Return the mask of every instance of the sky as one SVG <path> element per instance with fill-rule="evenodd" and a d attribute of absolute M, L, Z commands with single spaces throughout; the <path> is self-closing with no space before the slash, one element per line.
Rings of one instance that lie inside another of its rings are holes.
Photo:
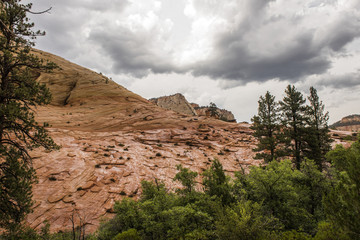
<path fill-rule="evenodd" d="M 292 84 L 307 97 L 311 86 L 315 87 L 330 116 L 330 124 L 345 116 L 360 113 L 360 0 L 152 0 L 35 0 L 32 11 L 41 11 L 53 7 L 49 13 L 38 15 L 30 15 L 31 21 L 35 22 L 35 29 L 46 30 L 46 36 L 36 39 L 36 48 L 55 54 L 80 65 L 102 73 L 128 89 L 146 98 L 158 97 L 178 93 L 182 93 L 189 101 L 204 105 L 214 102 L 218 107 L 232 111 L 239 122 L 249 121 L 257 112 L 259 97 L 269 91 L 280 101 L 283 97 L 286 86 Z"/>

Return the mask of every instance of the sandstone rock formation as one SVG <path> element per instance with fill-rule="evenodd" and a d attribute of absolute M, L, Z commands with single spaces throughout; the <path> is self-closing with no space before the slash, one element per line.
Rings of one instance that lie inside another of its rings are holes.
<path fill-rule="evenodd" d="M 187 115 L 192 116 L 201 116 L 212 117 L 210 107 L 206 107 L 204 106 L 200 107 L 197 103 L 189 103 L 183 95 L 179 93 L 173 95 L 150 99 L 149 101 L 160 107 L 177 112 L 178 113 Z M 213 117 L 217 119 L 229 122 L 236 122 L 234 115 L 230 111 L 223 109 L 216 108 L 216 113 Z"/>
<path fill-rule="evenodd" d="M 63 147 L 58 151 L 46 152 L 42 149 L 37 149 L 31 153 L 38 176 L 38 183 L 34 185 L 33 192 L 35 203 L 34 212 L 29 215 L 27 220 L 31 227 L 39 229 L 46 219 L 51 223 L 51 231 L 71 230 L 70 217 L 75 209 L 85 219 L 87 232 L 93 232 L 99 225 L 100 219 L 113 216 L 113 203 L 125 197 L 136 197 L 141 193 L 140 180 L 152 180 L 156 178 L 164 182 L 170 190 L 176 186 L 172 179 L 176 173 L 176 165 L 181 164 L 200 173 L 209 167 L 212 159 L 219 158 L 228 174 L 232 174 L 242 168 L 247 169 L 251 165 L 259 165 L 261 161 L 253 160 L 254 139 L 248 124 L 229 123 L 202 116 L 187 116 L 161 108 L 120 86 L 104 76 L 71 63 L 63 59 L 41 51 L 35 51 L 35 53 L 58 64 L 60 68 L 51 73 L 39 73 L 38 81 L 46 83 L 53 94 L 53 100 L 50 105 L 36 108 L 36 116 L 39 123 L 46 121 L 52 125 L 48 130 L 55 141 Z"/>
<path fill-rule="evenodd" d="M 236 122 L 236 120 L 234 116 L 231 111 L 226 110 L 217 108 L 216 111 L 216 118 L 227 122 Z M 205 116 L 210 117 L 211 115 L 211 111 L 209 107 L 199 107 L 199 106 L 194 108 L 198 115 L 201 116 Z"/>
<path fill-rule="evenodd" d="M 356 132 L 360 131 L 360 115 L 356 114 L 352 115 L 350 115 L 343 118 L 339 121 L 331 125 L 330 128 L 343 131 L 349 131 Z"/>
<path fill-rule="evenodd" d="M 193 107 L 191 105 L 182 94 L 178 93 L 170 96 L 165 96 L 157 98 L 153 98 L 149 100 L 151 102 L 160 107 L 174 111 L 178 113 L 187 115 L 192 116 L 197 116 L 197 114 Z"/>

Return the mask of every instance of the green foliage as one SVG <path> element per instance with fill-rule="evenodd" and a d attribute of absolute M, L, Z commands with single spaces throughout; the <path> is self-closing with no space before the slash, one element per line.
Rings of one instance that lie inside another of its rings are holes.
<path fill-rule="evenodd" d="M 214 159 L 210 169 L 206 170 L 203 174 L 203 178 L 204 192 L 209 195 L 218 197 L 223 204 L 223 205 L 227 205 L 233 202 L 234 198 L 231 193 L 231 189 L 230 180 L 225 174 L 222 166 L 218 159 Z"/>
<path fill-rule="evenodd" d="M 265 162 L 269 162 L 279 157 L 283 156 L 283 153 L 278 146 L 281 142 L 282 138 L 282 135 L 280 131 L 280 122 L 278 104 L 275 100 L 275 97 L 268 92 L 264 96 L 260 96 L 258 103 L 258 114 L 251 119 L 253 123 L 252 127 L 250 128 L 254 130 L 253 136 L 258 139 L 259 143 L 257 144 L 257 148 L 253 149 L 256 152 L 261 152 L 256 154 L 256 159 L 264 159 Z"/>
<path fill-rule="evenodd" d="M 347 236 L 346 235 L 340 228 L 327 221 L 322 221 L 324 222 L 319 222 L 318 228 L 318 232 L 316 234 L 314 238 L 316 240 L 350 240 L 351 238 Z"/>
<path fill-rule="evenodd" d="M 189 193 L 191 193 L 194 189 L 195 183 L 195 179 L 199 173 L 191 171 L 187 168 L 183 168 L 181 165 L 177 165 L 177 170 L 179 171 L 175 176 L 173 180 L 176 181 L 180 181 L 184 188 L 185 189 L 178 189 L 179 192 L 183 192 L 184 194 Z"/>
<path fill-rule="evenodd" d="M 26 15 L 30 11 L 32 4 L 21 4 L 19 0 L 0 1 L 0 125 L 0 210 L 0 226 L 6 229 L 8 235 L 15 238 L 22 233 L 21 224 L 25 217 L 31 210 L 32 203 L 31 196 L 31 185 L 35 179 L 35 172 L 31 165 L 31 158 L 27 151 L 37 147 L 43 147 L 50 150 L 58 147 L 48 135 L 45 129 L 46 125 L 40 126 L 35 120 L 33 110 L 35 106 L 50 103 L 51 94 L 44 84 L 38 83 L 35 79 L 37 75 L 37 70 L 48 70 L 53 68 L 55 64 L 45 63 L 30 52 L 34 38 L 44 33 L 32 31 L 34 24 L 30 22 Z"/>
<path fill-rule="evenodd" d="M 121 233 L 120 233 L 113 238 L 112 240 L 141 240 L 140 236 L 138 234 L 136 229 L 130 229 L 126 231 L 125 231 Z"/>
<path fill-rule="evenodd" d="M 302 158 L 302 152 L 304 140 L 304 136 L 306 119 L 306 111 L 305 100 L 300 92 L 296 90 L 295 86 L 288 85 L 285 91 L 285 96 L 281 102 L 280 100 L 280 109 L 282 112 L 282 124 L 284 128 L 284 136 L 286 137 L 287 141 L 286 151 L 288 151 L 294 159 L 295 163 L 297 169 L 300 169 L 300 165 Z"/>
<path fill-rule="evenodd" d="M 193 187 L 194 179 L 196 175 L 188 169 L 181 166 L 177 167 L 179 172 L 173 180 L 183 182 L 182 191 L 177 190 L 173 193 L 166 191 L 164 184 L 157 182 L 142 182 L 143 194 L 139 201 L 125 199 L 115 204 L 116 216 L 112 219 L 102 223 L 97 236 L 100 240 L 111 239 L 136 232 L 134 235 L 142 239 L 265 239 L 273 240 L 302 239 L 348 239 L 349 229 L 345 230 L 334 222 L 325 219 L 323 201 L 324 196 L 331 196 L 329 192 L 332 184 L 331 175 L 320 171 L 314 161 L 306 159 L 301 163 L 300 169 L 294 169 L 290 160 L 286 160 L 281 162 L 273 161 L 266 166 L 252 167 L 249 173 L 237 173 L 234 181 L 230 184 L 230 179 L 225 173 L 221 164 L 218 160 L 214 160 L 212 166 L 203 173 L 203 182 L 204 192 L 198 192 Z M 333 158 L 343 156 L 343 148 L 328 155 Z M 339 159 L 338 168 L 342 170 L 350 166 Z M 351 239 L 357 239 L 354 234 Z"/>
<path fill-rule="evenodd" d="M 292 157 L 298 170 L 301 164 L 305 157 L 315 161 L 321 171 L 325 159 L 325 155 L 331 148 L 331 140 L 327 123 L 329 118 L 328 113 L 324 113 L 325 108 L 323 104 L 319 99 L 316 89 L 312 87 L 310 88 L 309 105 L 305 105 L 306 100 L 303 96 L 294 86 L 288 85 L 285 91 L 285 97 L 279 103 L 275 102 L 275 98 L 268 91 L 264 97 L 260 95 L 258 111 L 258 114 L 252 118 L 253 125 L 251 127 L 254 131 L 253 135 L 258 139 L 257 147 L 253 150 L 257 153 L 254 159 L 263 159 L 267 162 L 286 156 Z"/>
<path fill-rule="evenodd" d="M 279 227 L 278 222 L 274 217 L 264 215 L 263 213 L 261 204 L 248 201 L 241 201 L 234 205 L 230 207 L 226 207 L 224 211 L 219 214 L 216 221 L 216 232 L 219 239 L 250 239 L 265 239 L 268 237 L 271 230 L 275 230 Z"/>
<path fill-rule="evenodd" d="M 274 161 L 265 167 L 253 167 L 248 175 L 236 173 L 237 180 L 235 182 L 235 192 L 243 195 L 237 198 L 248 199 L 263 204 L 264 210 L 266 214 L 270 214 L 279 219 L 284 228 L 288 230 L 292 229 L 299 230 L 304 230 L 310 233 L 314 233 L 318 221 L 324 218 L 321 200 L 328 190 L 329 185 L 324 175 L 316 167 L 314 163 L 308 160 L 302 163 L 300 170 L 293 169 L 290 161 L 286 161 L 278 162 Z"/>
<path fill-rule="evenodd" d="M 331 145 L 332 139 L 330 138 L 328 124 L 329 114 L 328 112 L 324 113 L 325 107 L 321 101 L 320 101 L 315 88 L 311 87 L 310 90 L 310 95 L 308 98 L 310 104 L 307 108 L 307 125 L 305 138 L 306 146 L 304 151 L 304 155 L 310 159 L 314 160 L 321 171 L 322 165 L 325 160 L 325 154 L 331 149 Z"/>
<path fill-rule="evenodd" d="M 289 231 L 281 232 L 274 235 L 269 239 L 274 240 L 308 240 L 312 239 L 311 235 L 308 234 L 303 232 L 292 230 Z"/>
<path fill-rule="evenodd" d="M 334 187 L 324 201 L 326 214 L 331 223 L 335 226 L 337 226 L 348 235 L 351 239 L 360 239 L 360 200 L 359 196 L 360 182 L 360 139 L 357 142 L 353 143 L 351 147 L 347 149 L 340 145 L 339 145 L 333 150 L 328 153 L 327 157 L 334 165 L 337 172 L 337 181 Z"/>
<path fill-rule="evenodd" d="M 209 110 L 210 117 L 219 117 L 219 114 L 217 110 L 218 109 L 215 103 L 211 102 L 210 101 Z"/>

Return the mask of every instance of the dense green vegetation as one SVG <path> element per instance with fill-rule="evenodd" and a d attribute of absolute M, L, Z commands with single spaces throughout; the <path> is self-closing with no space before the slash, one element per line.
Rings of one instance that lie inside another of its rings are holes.
<path fill-rule="evenodd" d="M 360 219 L 358 191 L 360 186 L 360 139 L 349 149 L 338 147 L 328 153 L 327 158 L 334 167 L 322 172 L 318 168 L 315 162 L 307 159 L 301 162 L 299 170 L 289 160 L 273 161 L 266 166 L 252 167 L 249 173 L 237 172 L 233 178 L 226 176 L 218 159 L 213 160 L 211 167 L 203 173 L 203 179 L 201 184 L 203 191 L 195 191 L 195 179 L 197 174 L 181 166 L 177 167 L 179 171 L 173 180 L 181 182 L 182 187 L 174 192 L 169 192 L 163 184 L 142 181 L 143 193 L 139 201 L 125 199 L 115 204 L 116 215 L 113 219 L 103 222 L 97 234 L 97 239 L 275 239 L 360 239 L 359 227 Z"/>

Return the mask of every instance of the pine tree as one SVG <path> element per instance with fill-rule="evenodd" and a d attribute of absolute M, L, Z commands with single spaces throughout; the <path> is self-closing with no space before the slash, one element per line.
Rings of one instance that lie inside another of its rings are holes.
<path fill-rule="evenodd" d="M 229 205 L 235 200 L 231 192 L 231 188 L 230 181 L 229 177 L 226 176 L 222 165 L 218 159 L 214 159 L 210 168 L 203 172 L 203 180 L 204 192 L 209 195 L 212 196 L 216 196 L 221 201 L 223 205 Z"/>
<path fill-rule="evenodd" d="M 208 108 L 209 108 L 209 111 L 210 117 L 217 117 L 215 118 L 219 117 L 219 114 L 217 110 L 218 109 L 215 103 L 211 102 L 210 103 L 210 104 Z"/>
<path fill-rule="evenodd" d="M 302 152 L 304 145 L 304 141 L 306 122 L 306 106 L 304 105 L 306 101 L 303 96 L 300 92 L 296 90 L 295 86 L 288 85 L 285 91 L 285 96 L 281 102 L 280 100 L 280 109 L 282 112 L 282 124 L 284 135 L 286 139 L 286 151 L 290 153 L 290 156 L 294 158 L 295 164 L 297 169 L 300 169 L 300 164 L 303 157 Z"/>
<path fill-rule="evenodd" d="M 22 4 L 20 0 L 8 0 L 0 2 L 0 197 L 0 227 L 6 230 L 13 239 L 21 233 L 21 225 L 26 216 L 31 210 L 32 202 L 31 185 L 35 180 L 35 173 L 29 153 L 33 148 L 40 147 L 50 150 L 58 147 L 45 130 L 46 124 L 40 126 L 35 120 L 33 111 L 36 106 L 50 103 L 51 95 L 45 85 L 35 81 L 39 70 L 46 70 L 54 68 L 54 64 L 44 62 L 31 53 L 31 48 L 34 44 L 34 38 L 45 33 L 39 31 L 35 32 L 32 29 L 34 25 L 26 15 L 31 11 L 32 4 Z"/>
<path fill-rule="evenodd" d="M 279 143 L 281 143 L 282 138 L 280 133 L 279 114 L 278 104 L 275 100 L 275 96 L 271 95 L 268 90 L 264 97 L 260 96 L 258 103 L 258 114 L 252 118 L 253 126 L 250 128 L 254 130 L 254 135 L 258 140 L 257 148 L 252 150 L 256 152 L 262 152 L 256 154 L 255 159 L 264 159 L 265 162 L 269 162 L 283 155 L 278 147 Z"/>
<path fill-rule="evenodd" d="M 314 160 L 320 170 L 322 169 L 322 165 L 325 160 L 325 155 L 331 148 L 331 143 L 332 141 L 329 134 L 328 122 L 329 116 L 328 112 L 324 113 L 325 106 L 319 99 L 316 88 L 310 87 L 310 95 L 308 98 L 310 104 L 307 108 L 307 122 L 306 141 L 307 145 L 305 151 L 305 156 L 310 159 Z"/>

